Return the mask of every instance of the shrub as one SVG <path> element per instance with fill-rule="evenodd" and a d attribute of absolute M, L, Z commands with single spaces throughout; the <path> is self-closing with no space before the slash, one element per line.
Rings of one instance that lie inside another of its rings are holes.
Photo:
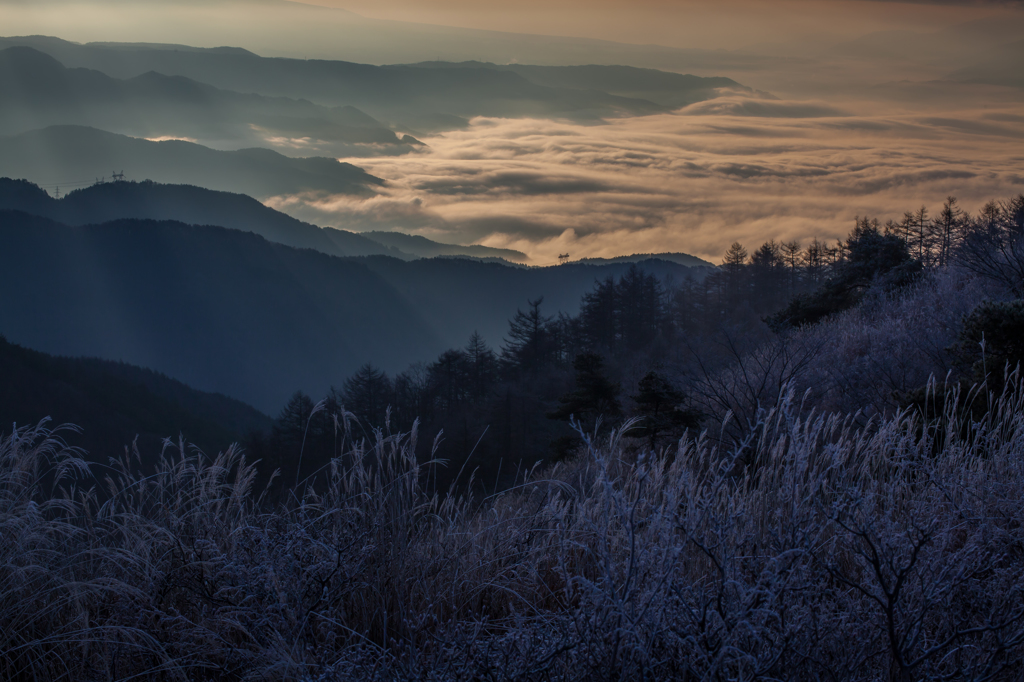
<path fill-rule="evenodd" d="M 142 473 L 131 456 L 111 465 L 106 503 L 85 492 L 79 461 L 44 426 L 15 431 L 0 443 L 0 664 L 6 679 L 101 679 L 510 680 L 675 679 L 734 680 L 1018 679 L 1024 651 L 1024 393 L 1013 380 L 981 422 L 964 426 L 952 412 L 941 448 L 913 413 L 902 413 L 857 429 L 851 416 L 799 413 L 790 390 L 760 416 L 757 434 L 738 448 L 720 449 L 705 437 L 682 440 L 674 457 L 662 460 L 628 453 L 619 445 L 630 424 L 597 442 L 585 438 L 583 456 L 526 476 L 514 488 L 481 500 L 427 492 L 432 464 L 417 463 L 411 436 L 377 437 L 333 462 L 321 489 L 293 489 L 289 504 L 265 509 L 251 487 L 253 467 L 235 450 L 211 459 L 180 444 L 168 444 L 160 468 Z"/>

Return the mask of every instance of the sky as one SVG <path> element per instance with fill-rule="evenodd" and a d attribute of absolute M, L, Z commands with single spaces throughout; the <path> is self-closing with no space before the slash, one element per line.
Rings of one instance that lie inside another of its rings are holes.
<path fill-rule="evenodd" d="M 956 195 L 969 210 L 1024 190 L 1024 86 L 953 83 L 963 68 L 1024 58 L 1003 46 L 1024 40 L 1024 5 L 1019 2 L 910 3 L 836 0 L 633 0 L 521 0 L 515 3 L 481 0 L 313 0 L 304 4 L 267 0 L 204 2 L 60 0 L 0 0 L 3 35 L 39 33 L 75 40 L 145 41 L 240 46 L 264 55 L 390 63 L 438 59 L 552 64 L 619 63 L 733 78 L 759 92 L 729 95 L 669 114 L 614 120 L 586 126 L 563 121 L 477 119 L 465 130 L 421 138 L 427 148 L 405 157 L 345 159 L 389 181 L 385 191 L 372 200 L 310 195 L 273 197 L 270 205 L 316 223 L 352 229 L 398 229 L 445 241 L 517 248 L 541 265 L 568 251 L 575 256 L 612 256 L 635 252 L 684 251 L 717 262 L 733 240 L 754 248 L 765 240 L 839 239 L 859 215 L 893 219 L 924 204 L 935 212 L 947 196 Z M 535 33 L 538 38 L 480 31 Z"/>
<path fill-rule="evenodd" d="M 834 0 L 715 0 L 519 0 L 513 3 L 501 0 L 305 0 L 311 4 L 348 9 L 368 17 L 502 31 L 584 37 L 639 44 L 656 44 L 679 48 L 730 49 L 798 40 L 819 44 L 830 39 L 856 36 L 874 31 L 898 29 L 930 30 L 984 16 L 1000 15 L 1008 11 L 1007 3 L 950 2 L 946 3 L 910 3 Z"/>

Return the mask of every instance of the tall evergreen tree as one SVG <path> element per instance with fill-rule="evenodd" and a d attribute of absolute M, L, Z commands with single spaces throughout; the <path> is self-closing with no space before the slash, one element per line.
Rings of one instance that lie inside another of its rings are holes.
<path fill-rule="evenodd" d="M 696 428 L 699 424 L 699 413 L 684 406 L 685 397 L 672 386 L 665 377 L 654 371 L 650 371 L 638 382 L 638 393 L 632 397 L 637 406 L 637 415 L 643 419 L 639 427 L 638 434 L 646 438 L 651 449 L 655 449 L 660 439 L 679 439 L 687 428 Z"/>
<path fill-rule="evenodd" d="M 479 333 L 474 331 L 470 338 L 465 350 L 469 383 L 469 394 L 475 400 L 480 400 L 489 394 L 498 379 L 498 362 L 496 354 L 487 344 Z"/>
<path fill-rule="evenodd" d="M 660 283 L 656 277 L 646 273 L 634 263 L 620 279 L 617 288 L 616 304 L 622 351 L 629 353 L 638 352 L 650 344 L 663 330 L 665 323 L 664 297 Z"/>
<path fill-rule="evenodd" d="M 585 431 L 592 432 L 600 419 L 603 428 L 608 428 L 623 415 L 618 397 L 621 390 L 619 385 L 610 381 L 604 373 L 604 360 L 598 353 L 584 352 L 577 356 L 573 364 L 575 372 L 575 389 L 562 397 L 559 402 L 559 407 L 548 414 L 548 418 L 566 421 L 574 418 Z"/>
<path fill-rule="evenodd" d="M 341 401 L 346 409 L 360 419 L 366 428 L 385 427 L 386 412 L 390 402 L 392 387 L 391 382 L 386 373 L 367 362 L 353 375 L 345 380 Z"/>
<path fill-rule="evenodd" d="M 615 348 L 618 336 L 617 301 L 617 288 L 613 277 L 609 276 L 604 280 L 597 282 L 594 289 L 586 293 L 582 299 L 579 317 L 585 341 L 588 348 L 610 351 Z"/>
<path fill-rule="evenodd" d="M 543 315 L 540 310 L 543 297 L 528 302 L 529 308 L 527 313 L 519 309 L 510 321 L 509 333 L 503 348 L 502 357 L 507 367 L 514 371 L 529 373 L 537 372 L 545 366 L 551 357 L 552 349 L 550 330 L 551 318 Z"/>
<path fill-rule="evenodd" d="M 428 385 L 435 402 L 441 414 L 447 416 L 452 414 L 464 404 L 470 391 L 470 370 L 468 356 L 464 351 L 451 349 L 441 354 L 438 359 L 428 367 Z"/>

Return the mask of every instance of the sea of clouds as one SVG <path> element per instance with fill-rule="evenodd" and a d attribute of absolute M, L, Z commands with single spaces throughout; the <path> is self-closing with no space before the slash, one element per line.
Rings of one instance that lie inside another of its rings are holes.
<path fill-rule="evenodd" d="M 387 187 L 372 199 L 311 194 L 271 198 L 269 205 L 318 224 L 354 229 L 396 229 L 447 242 L 475 243 L 521 250 L 543 265 L 568 252 L 575 258 L 677 250 L 716 261 L 734 240 L 752 249 L 767 240 L 837 239 L 847 235 L 857 216 L 897 219 L 924 204 L 936 212 L 948 195 L 956 196 L 965 208 L 977 211 L 986 201 L 1024 192 L 1024 108 L 1019 94 L 943 84 L 901 99 L 854 100 L 849 103 L 777 100 L 733 94 L 691 106 L 671 114 L 613 120 L 599 126 L 545 120 L 476 118 L 467 129 L 426 138 L 424 151 L 401 157 L 346 159 L 387 180 Z"/>

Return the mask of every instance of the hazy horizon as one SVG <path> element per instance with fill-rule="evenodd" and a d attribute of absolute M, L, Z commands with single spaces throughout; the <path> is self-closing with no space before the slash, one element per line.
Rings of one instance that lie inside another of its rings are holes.
<path fill-rule="evenodd" d="M 435 60 L 560 65 L 595 63 L 620 64 L 731 78 L 751 90 L 718 93 L 720 97 L 658 115 L 607 117 L 587 122 L 558 117 L 472 115 L 464 129 L 437 132 L 381 120 L 426 142 L 426 147 L 400 154 L 343 153 L 338 157 L 388 181 L 373 198 L 315 192 L 262 197 L 270 206 L 318 224 L 357 230 L 394 229 L 443 241 L 519 249 L 541 265 L 568 251 L 575 258 L 677 250 L 716 261 L 733 240 L 753 247 L 766 240 L 840 239 L 857 216 L 898 219 L 906 208 L 924 205 L 934 210 L 951 194 L 970 210 L 1024 188 L 1019 142 L 1024 136 L 1024 88 L 1006 74 L 1021 50 L 1024 21 L 1022 2 L 911 3 L 804 0 L 767 4 L 741 0 L 723 3 L 643 1 L 624 10 L 620 3 L 528 2 L 508 11 L 495 3 L 319 0 L 311 3 L 227 0 L 214 3 L 55 0 L 29 3 L 0 1 L 6 35 L 37 33 L 74 41 L 151 42 L 240 47 L 268 57 L 337 59 L 374 64 Z M 254 130 L 254 139 L 293 156 L 322 154 L 316 139 Z M 149 139 L 183 137 L 160 130 Z"/>

